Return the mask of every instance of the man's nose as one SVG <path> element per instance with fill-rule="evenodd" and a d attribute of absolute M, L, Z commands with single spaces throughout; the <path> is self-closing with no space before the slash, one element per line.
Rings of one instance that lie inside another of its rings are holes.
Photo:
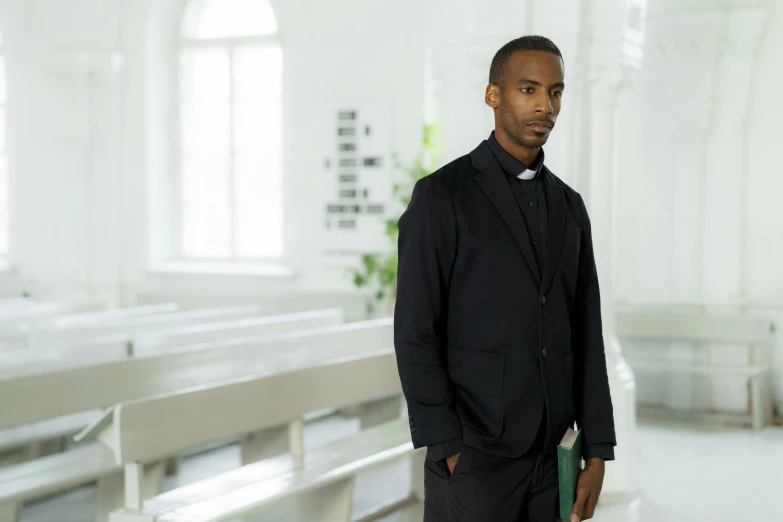
<path fill-rule="evenodd" d="M 536 109 L 536 113 L 543 115 L 547 115 L 552 114 L 554 111 L 549 95 L 545 96 L 541 96 L 537 98 Z"/>

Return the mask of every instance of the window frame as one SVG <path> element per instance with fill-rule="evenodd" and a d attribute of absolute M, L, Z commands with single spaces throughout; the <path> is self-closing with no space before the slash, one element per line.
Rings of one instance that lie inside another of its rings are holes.
<path fill-rule="evenodd" d="M 281 42 L 279 21 L 272 1 L 268 1 L 278 23 L 278 29 L 276 33 L 262 35 L 196 39 L 182 37 L 182 29 L 189 0 L 181 2 L 178 18 L 172 79 L 173 119 L 173 144 L 175 148 L 171 159 L 173 170 L 169 206 L 172 243 L 169 247 L 169 261 L 174 263 L 191 262 L 199 264 L 234 264 L 239 265 L 256 264 L 280 264 L 285 261 L 288 252 L 286 232 L 285 191 L 285 148 L 284 123 L 286 110 L 284 103 L 285 96 L 281 86 L 281 113 L 280 130 L 281 134 L 280 163 L 282 181 L 280 194 L 281 214 L 280 231 L 282 235 L 281 252 L 279 256 L 261 257 L 246 257 L 236 255 L 236 213 L 234 179 L 235 173 L 234 126 L 235 86 L 235 52 L 237 48 L 255 46 L 267 46 L 279 49 L 283 57 L 283 79 L 285 67 L 285 53 Z M 230 255 L 216 257 L 186 256 L 183 249 L 184 233 L 184 209 L 182 195 L 182 135 L 181 131 L 182 117 L 182 93 L 181 59 L 183 51 L 192 49 L 219 49 L 228 51 L 229 63 L 229 140 L 230 148 L 228 152 L 229 167 L 230 229 Z"/>

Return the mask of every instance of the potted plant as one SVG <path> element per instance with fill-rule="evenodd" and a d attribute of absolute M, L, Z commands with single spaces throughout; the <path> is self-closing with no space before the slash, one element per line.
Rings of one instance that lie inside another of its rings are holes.
<path fill-rule="evenodd" d="M 367 293 L 367 309 L 368 317 L 376 314 L 380 305 L 386 301 L 388 314 L 392 314 L 396 297 L 397 277 L 397 258 L 398 221 L 401 214 L 409 204 L 414 185 L 420 179 L 436 170 L 441 151 L 441 136 L 440 123 L 436 122 L 423 125 L 422 132 L 421 150 L 410 165 L 404 165 L 394 154 L 394 167 L 404 173 L 403 180 L 393 185 L 393 202 L 389 207 L 392 213 L 385 219 L 385 233 L 391 245 L 389 253 L 378 253 L 368 252 L 361 254 L 359 268 L 350 270 L 355 288 Z"/>

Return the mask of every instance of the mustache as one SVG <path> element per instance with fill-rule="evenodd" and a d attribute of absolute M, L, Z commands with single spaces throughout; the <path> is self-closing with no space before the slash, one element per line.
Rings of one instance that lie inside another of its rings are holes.
<path fill-rule="evenodd" d="M 543 124 L 552 128 L 553 128 L 555 124 L 555 120 L 551 118 L 545 117 L 541 118 L 525 120 L 524 123 L 525 125 L 536 124 Z"/>

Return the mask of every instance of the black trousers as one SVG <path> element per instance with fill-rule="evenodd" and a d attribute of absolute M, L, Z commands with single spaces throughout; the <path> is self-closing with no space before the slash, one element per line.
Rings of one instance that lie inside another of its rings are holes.
<path fill-rule="evenodd" d="M 424 522 L 559 522 L 559 499 L 557 463 L 556 455 L 546 455 L 540 450 L 533 451 L 519 458 L 510 458 L 493 455 L 465 445 L 453 473 L 449 474 L 445 460 L 434 461 L 427 452 L 424 473 L 425 497 L 424 502 Z"/>

